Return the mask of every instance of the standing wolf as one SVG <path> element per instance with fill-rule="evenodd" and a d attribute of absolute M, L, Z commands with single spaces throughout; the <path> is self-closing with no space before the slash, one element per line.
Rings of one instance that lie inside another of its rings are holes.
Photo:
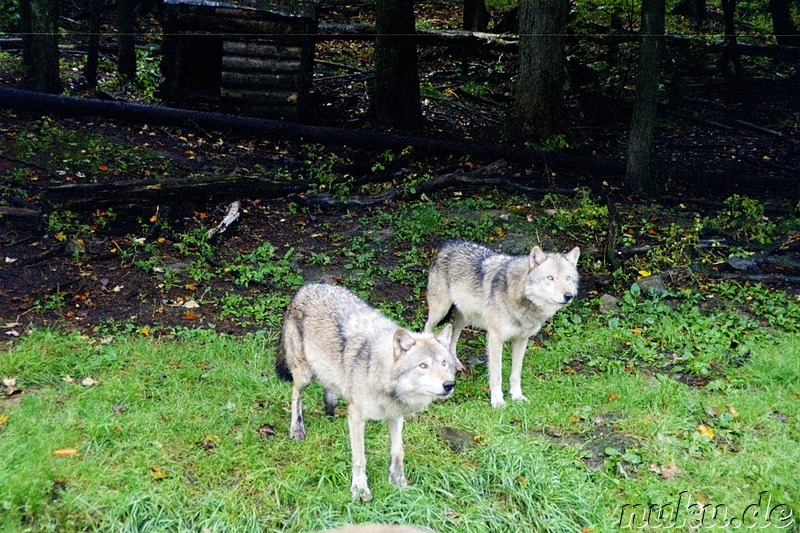
<path fill-rule="evenodd" d="M 512 344 L 511 354 L 510 395 L 513 400 L 525 400 L 520 384 L 522 364 L 529 338 L 537 333 L 546 321 L 577 295 L 579 277 L 577 264 L 581 250 L 576 246 L 568 254 L 546 253 L 535 245 L 529 255 L 513 256 L 496 253 L 485 247 L 467 242 L 449 241 L 444 244 L 435 257 L 429 273 L 427 296 L 429 315 L 424 331 L 429 333 L 441 322 L 452 308 L 454 313 L 450 350 L 453 354 L 461 331 L 468 324 L 487 330 L 486 338 L 491 404 L 496 408 L 505 404 L 502 389 L 502 351 L 504 343 L 510 340 Z"/>
<path fill-rule="evenodd" d="M 279 350 L 275 365 L 277 374 L 284 380 L 293 380 L 290 436 L 298 440 L 305 438 L 302 408 L 302 392 L 315 376 L 320 381 L 325 391 L 326 412 L 332 414 L 339 396 L 347 399 L 352 459 L 352 495 L 367 502 L 372 496 L 367 483 L 364 437 L 366 420 L 388 420 L 391 445 L 390 482 L 401 487 L 407 484 L 403 466 L 404 452 L 402 438 L 404 418 L 424 410 L 433 400 L 449 396 L 454 388 L 456 359 L 449 349 L 452 328 L 448 326 L 438 333 L 413 333 L 402 328 L 344 288 L 329 284 L 308 284 L 299 289 L 286 311 Z"/>

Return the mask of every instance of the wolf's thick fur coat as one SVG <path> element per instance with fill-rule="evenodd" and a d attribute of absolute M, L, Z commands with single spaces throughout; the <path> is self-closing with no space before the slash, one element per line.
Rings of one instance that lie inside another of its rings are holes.
<path fill-rule="evenodd" d="M 450 352 L 456 353 L 456 344 L 463 328 L 470 325 L 486 330 L 486 338 L 491 404 L 497 407 L 505 404 L 502 389 L 502 350 L 505 342 L 512 341 L 511 357 L 510 396 L 516 400 L 525 400 L 521 387 L 521 369 L 529 338 L 537 333 L 545 322 L 577 295 L 579 278 L 577 267 L 580 251 L 577 247 L 565 254 L 544 252 L 536 245 L 528 255 L 513 256 L 497 253 L 481 245 L 460 241 L 448 241 L 439 250 L 430 268 L 427 291 L 429 314 L 425 327 L 425 332 L 430 332 L 453 310 L 453 329 Z"/>
<path fill-rule="evenodd" d="M 433 400 L 449 396 L 455 385 L 456 357 L 449 351 L 451 330 L 449 326 L 436 334 L 411 332 L 401 327 L 346 289 L 332 284 L 309 284 L 300 288 L 287 308 L 275 368 L 281 378 L 294 380 L 290 434 L 294 439 L 305 439 L 302 402 L 302 390 L 316 377 L 325 389 L 326 411 L 332 415 L 338 396 L 347 399 L 352 458 L 352 495 L 366 501 L 372 497 L 367 483 L 364 432 L 366 420 L 388 420 L 391 444 L 390 482 L 400 486 L 406 485 L 403 464 L 404 455 L 402 437 L 404 418 L 424 410 Z"/>

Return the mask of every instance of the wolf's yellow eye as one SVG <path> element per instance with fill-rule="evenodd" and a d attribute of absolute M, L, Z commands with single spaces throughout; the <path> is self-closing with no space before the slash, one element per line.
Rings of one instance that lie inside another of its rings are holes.
<path fill-rule="evenodd" d="M 547 277 L 548 280 L 553 281 L 554 281 L 554 276 L 551 275 Z"/>
<path fill-rule="evenodd" d="M 423 369 L 427 369 L 428 368 L 428 364 L 424 362 L 419 365 L 419 368 Z"/>

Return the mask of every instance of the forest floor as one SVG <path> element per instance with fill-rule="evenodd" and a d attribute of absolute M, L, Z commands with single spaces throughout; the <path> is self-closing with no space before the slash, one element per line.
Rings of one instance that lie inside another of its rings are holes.
<path fill-rule="evenodd" d="M 0 319 L 11 336 L 30 326 L 59 325 L 91 332 L 107 323 L 197 327 L 213 324 L 217 330 L 238 333 L 253 327 L 253 322 L 221 315 L 222 304 L 187 310 L 185 303 L 232 292 L 261 293 L 269 284 L 246 285 L 221 272 L 268 241 L 282 254 L 292 248 L 294 265 L 307 281 L 321 275 L 335 278 L 347 275 L 348 254 L 343 249 L 366 230 L 359 219 L 381 212 L 404 216 L 403 204 L 382 205 L 357 211 L 303 206 L 303 196 L 271 200 L 243 197 L 243 214 L 234 235 L 205 250 L 200 235 L 220 221 L 228 206 L 192 197 L 169 205 L 120 205 L 76 212 L 40 200 L 49 187 L 66 184 L 192 176 L 281 175 L 314 182 L 308 191 L 363 195 L 408 186 L 408 182 L 456 171 L 467 171 L 492 163 L 475 159 L 323 146 L 197 129 L 128 124 L 97 118 L 42 117 L 19 110 L 1 109 L 0 114 L 0 181 L 5 204 L 42 210 L 43 216 L 32 228 L 6 222 L 0 229 Z M 639 212 L 667 224 L 669 217 L 658 210 L 680 207 L 699 216 L 714 216 L 732 194 L 751 197 L 765 205 L 765 218 L 791 218 L 797 206 L 800 168 L 800 84 L 791 64 L 750 64 L 747 76 L 734 83 L 707 72 L 685 80 L 679 89 L 667 86 L 653 149 L 658 184 L 655 202 L 642 202 Z M 489 145 L 512 145 L 502 134 L 503 115 L 509 110 L 513 61 L 507 55 L 484 52 L 462 59 L 438 47 L 420 49 L 425 124 L 414 135 Z M 370 65 L 351 66 L 369 56 L 367 43 L 320 43 L 314 93 L 318 107 L 312 123 L 353 128 L 369 128 L 367 90 Z M 629 99 L 605 97 L 604 104 L 573 92 L 568 101 L 569 123 L 562 138 L 569 146 L 562 153 L 625 162 Z M 600 197 L 619 186 L 622 176 L 597 173 L 590 168 L 527 167 L 512 163 L 503 178 L 528 186 L 563 189 L 583 188 Z M 583 246 L 589 259 L 602 261 L 603 225 L 592 242 L 577 242 L 569 232 L 547 238 L 553 247 Z M 585 280 L 587 288 L 607 283 L 610 271 L 594 267 Z M 541 208 L 541 197 L 514 198 L 532 213 Z M 431 196 L 439 207 L 463 191 L 446 190 Z M 452 13 L 425 13 L 427 21 L 451 21 L 441 26 L 454 25 Z M 480 238 L 502 244 L 499 222 Z M 436 247 L 447 233 L 421 238 L 428 251 Z M 462 88 L 477 79 L 486 89 L 479 96 Z M 385 298 L 400 298 L 391 283 L 380 283 Z M 19 80 L 7 69 L 2 84 L 13 87 Z M 623 206 L 639 200 L 635 197 L 613 196 Z M 378 255 L 373 260 L 391 263 L 395 257 Z M 463 197 L 478 197 L 483 192 L 466 190 Z M 350 66 L 344 75 L 339 67 L 348 57 Z M 205 270 L 199 272 L 196 259 L 201 257 Z M 123 86 L 113 97 L 129 94 Z M 365 177 L 374 183 L 357 186 Z M 69 91 L 81 93 L 78 82 Z"/>

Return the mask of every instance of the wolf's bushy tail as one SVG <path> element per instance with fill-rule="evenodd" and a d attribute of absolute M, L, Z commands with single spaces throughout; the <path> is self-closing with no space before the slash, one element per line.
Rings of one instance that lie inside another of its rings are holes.
<path fill-rule="evenodd" d="M 279 344 L 274 367 L 277 376 L 284 381 L 293 381 L 293 377 L 289 367 L 286 361 L 286 357 L 284 345 L 284 334 L 282 330 L 279 340 Z"/>

